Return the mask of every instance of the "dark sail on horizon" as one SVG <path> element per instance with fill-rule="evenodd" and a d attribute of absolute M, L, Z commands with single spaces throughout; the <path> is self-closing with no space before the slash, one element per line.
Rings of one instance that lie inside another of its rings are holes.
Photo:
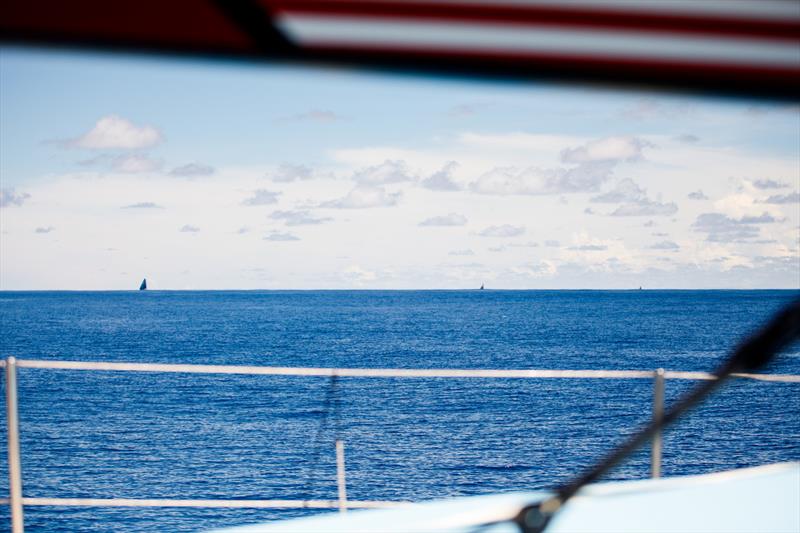
<path fill-rule="evenodd" d="M 145 290 L 147 289 L 147 285 L 146 278 L 144 278 L 141 283 L 139 289 L 140 291 Z"/>

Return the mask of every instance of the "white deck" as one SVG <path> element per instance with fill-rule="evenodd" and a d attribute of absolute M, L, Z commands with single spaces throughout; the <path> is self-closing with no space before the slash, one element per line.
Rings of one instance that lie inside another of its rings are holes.
<path fill-rule="evenodd" d="M 796 533 L 800 531 L 800 462 L 779 464 L 706 475 L 600 484 L 586 487 L 560 511 L 546 530 L 550 533 L 610 532 L 673 533 L 733 532 L 748 533 L 766 531 L 773 533 Z M 353 511 L 343 514 L 328 514 L 299 519 L 217 530 L 216 533 L 339 532 L 468 532 L 480 525 L 503 520 L 515 515 L 522 505 L 540 500 L 545 493 L 512 493 L 428 502 L 381 510 Z M 507 522 L 480 529 L 481 533 L 517 532 L 516 525 Z"/>

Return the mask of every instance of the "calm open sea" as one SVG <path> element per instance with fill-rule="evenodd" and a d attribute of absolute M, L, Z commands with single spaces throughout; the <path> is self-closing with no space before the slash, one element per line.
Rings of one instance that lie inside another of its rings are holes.
<path fill-rule="evenodd" d="M 650 416 L 652 383 L 648 380 L 339 379 L 333 389 L 327 378 L 119 373 L 20 369 L 19 382 L 24 494 L 31 497 L 296 499 L 336 497 L 334 438 L 346 440 L 348 496 L 353 499 L 417 500 L 503 491 L 547 488 L 587 466 Z M 208 364 L 428 368 L 650 369 L 709 370 L 744 336 L 800 291 L 450 291 L 170 292 L 0 292 L 0 354 L 23 358 Z M 738 380 L 667 433 L 664 448 L 664 475 L 694 474 L 800 458 L 800 385 Z M 26 508 L 26 525 L 30 531 L 187 531 L 292 517 L 309 511 L 245 510 Z M 646 477 L 649 458 L 645 450 L 614 472 L 614 479 Z M 771 366 L 770 373 L 800 373 L 800 353 L 797 346 Z M 690 383 L 668 381 L 668 402 Z M 7 494 L 6 463 L 0 466 L 0 489 Z M 0 508 L 0 524 L 7 523 L 7 507 Z M 5 459 L 5 425 L 1 453 Z"/>

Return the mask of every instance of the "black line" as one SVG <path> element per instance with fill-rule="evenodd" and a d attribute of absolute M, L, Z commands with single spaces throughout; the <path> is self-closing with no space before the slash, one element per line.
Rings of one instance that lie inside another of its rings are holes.
<path fill-rule="evenodd" d="M 514 521 L 523 533 L 542 533 L 558 510 L 584 486 L 597 480 L 646 442 L 651 439 L 656 432 L 671 424 L 721 386 L 731 374 L 739 372 L 751 372 L 760 368 L 768 363 L 779 353 L 800 338 L 800 299 L 778 312 L 767 325 L 740 345 L 734 352 L 714 373 L 718 379 L 702 383 L 680 399 L 661 419 L 654 420 L 643 429 L 635 434 L 585 473 L 555 490 L 555 495 L 538 503 L 527 506 L 520 510 Z"/>

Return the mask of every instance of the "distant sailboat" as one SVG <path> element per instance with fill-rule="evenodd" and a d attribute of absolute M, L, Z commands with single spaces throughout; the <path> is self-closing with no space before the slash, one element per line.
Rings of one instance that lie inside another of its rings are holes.
<path fill-rule="evenodd" d="M 481 285 L 479 290 L 484 290 L 484 284 Z"/>
<path fill-rule="evenodd" d="M 147 290 L 147 285 L 146 278 L 144 278 L 141 283 L 139 289 L 140 291 Z"/>

